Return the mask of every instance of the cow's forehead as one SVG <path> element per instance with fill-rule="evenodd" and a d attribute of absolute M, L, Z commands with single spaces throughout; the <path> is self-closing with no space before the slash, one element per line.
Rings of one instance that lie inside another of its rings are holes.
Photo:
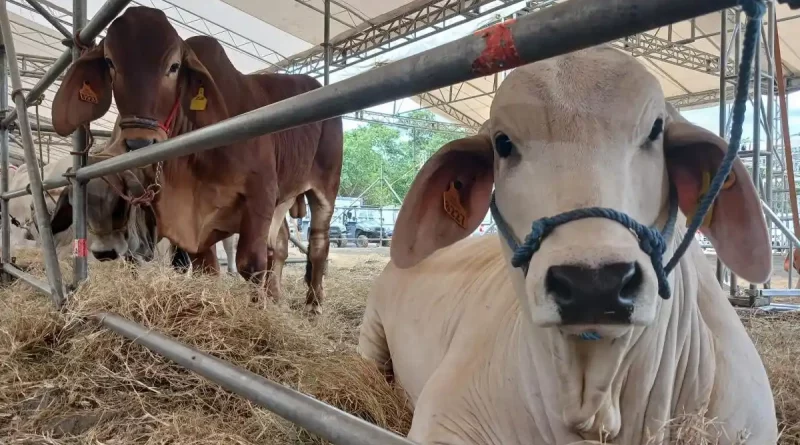
<path fill-rule="evenodd" d="M 651 125 L 655 118 L 665 113 L 664 96 L 658 80 L 631 56 L 609 47 L 596 47 L 520 67 L 510 73 L 498 90 L 491 108 L 491 128 L 493 132 L 507 132 L 512 138 L 554 141 L 575 141 L 613 135 L 621 131 L 629 133 L 639 125 Z"/>
<path fill-rule="evenodd" d="M 143 63 L 160 62 L 163 57 L 181 43 L 181 39 L 163 11 L 145 7 L 130 7 L 110 25 L 106 37 L 106 47 L 120 62 Z"/>

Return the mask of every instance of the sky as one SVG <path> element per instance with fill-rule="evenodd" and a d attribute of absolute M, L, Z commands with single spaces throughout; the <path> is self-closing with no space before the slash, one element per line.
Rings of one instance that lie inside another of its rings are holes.
<path fill-rule="evenodd" d="M 261 21 L 219 0 L 169 0 L 178 10 L 164 0 L 139 0 L 132 2 L 165 10 L 170 17 L 180 17 L 185 22 L 193 22 L 191 26 L 200 28 L 220 39 L 230 42 L 242 42 L 240 35 L 263 46 L 256 49 L 249 46 L 249 50 L 263 53 L 268 48 L 278 52 L 270 59 L 276 61 L 282 58 L 308 49 L 313 45 Z M 332 83 L 354 75 L 374 66 L 377 61 L 386 62 L 409 56 L 462 37 L 482 27 L 491 17 L 485 17 L 452 28 L 448 30 L 389 52 L 378 57 L 330 74 Z M 714 132 L 718 132 L 718 106 L 683 112 L 684 116 L 691 121 Z M 251 72 L 266 67 L 262 61 L 241 52 L 226 47 L 226 51 L 234 64 L 240 71 Z M 800 93 L 789 95 L 789 117 L 791 134 L 800 133 Z M 374 111 L 390 114 L 394 111 L 408 111 L 419 107 L 413 100 L 405 99 L 395 104 L 389 103 L 370 108 Z M 51 26 L 40 16 L 9 3 L 8 10 L 46 26 Z M 750 138 L 753 132 L 752 107 L 748 107 L 743 138 Z M 89 18 L 102 6 L 104 0 L 87 0 Z M 520 8 L 522 3 L 498 10 L 496 14 L 508 15 Z M 72 0 L 49 0 L 67 10 L 72 10 Z M 198 33 L 183 27 L 175 27 L 183 38 L 187 38 Z M 365 123 L 345 119 L 345 130 L 355 128 Z M 208 22 L 209 20 L 234 31 L 239 36 L 224 32 L 220 27 Z M 193 12 L 206 19 L 205 23 L 198 21 Z M 484 10 L 492 8 L 501 3 L 484 6 Z M 456 18 L 451 23 L 458 23 L 464 19 Z M 320 14 L 320 27 L 323 18 Z"/>

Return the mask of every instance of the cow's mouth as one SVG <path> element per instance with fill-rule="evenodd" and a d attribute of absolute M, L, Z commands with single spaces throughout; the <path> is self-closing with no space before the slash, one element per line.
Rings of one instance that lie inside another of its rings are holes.
<path fill-rule="evenodd" d="M 114 250 L 107 250 L 105 251 L 93 251 L 92 254 L 97 260 L 102 262 L 115 260 L 119 257 L 118 253 Z"/>

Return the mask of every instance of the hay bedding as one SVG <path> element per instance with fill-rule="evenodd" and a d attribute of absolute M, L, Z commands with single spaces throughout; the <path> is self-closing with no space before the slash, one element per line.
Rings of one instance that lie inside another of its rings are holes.
<path fill-rule="evenodd" d="M 323 443 L 308 433 L 131 342 L 81 319 L 100 310 L 115 312 L 266 377 L 299 390 L 385 428 L 405 434 L 412 418 L 401 393 L 386 383 L 376 369 L 355 355 L 355 346 L 368 288 L 388 259 L 375 255 L 348 261 L 332 261 L 326 283 L 328 293 L 324 315 L 313 323 L 299 314 L 305 292 L 299 267 L 286 267 L 284 282 L 285 296 L 283 302 L 266 310 L 255 309 L 248 299 L 250 291 L 244 281 L 234 278 L 184 277 L 162 267 L 148 266 L 135 272 L 119 262 L 93 265 L 89 282 L 76 295 L 63 316 L 55 314 L 47 299 L 20 282 L 0 288 L 0 444 L 300 444 Z M 768 366 L 782 432 L 781 445 L 800 445 L 800 315 L 765 315 L 742 310 L 742 318 Z M 713 421 L 695 416 L 676 419 L 664 427 L 673 430 L 680 445 L 714 445 L 716 434 L 700 433 L 701 429 L 714 431 Z M 35 251 L 19 254 L 19 264 L 33 263 L 32 273 L 43 277 Z M 71 272 L 68 262 L 63 262 L 65 277 Z"/>
<path fill-rule="evenodd" d="M 87 285 L 79 291 L 63 316 L 55 314 L 47 299 L 20 282 L 0 290 L 0 443 L 209 444 L 292 444 L 323 443 L 302 430 L 206 380 L 90 322 L 83 322 L 81 316 L 108 310 L 172 336 L 192 346 L 301 391 L 390 430 L 405 433 L 411 420 L 403 397 L 383 380 L 378 371 L 355 354 L 358 312 L 363 311 L 366 280 L 347 278 L 353 271 L 330 268 L 325 316 L 313 323 L 288 306 L 305 298 L 300 268 L 286 268 L 285 281 L 287 297 L 284 303 L 262 310 L 249 303 L 249 289 L 243 280 L 233 278 L 185 277 L 164 268 L 148 266 L 135 272 L 120 262 L 94 265 Z M 386 261 L 358 266 L 356 273 L 370 266 L 372 276 Z"/>

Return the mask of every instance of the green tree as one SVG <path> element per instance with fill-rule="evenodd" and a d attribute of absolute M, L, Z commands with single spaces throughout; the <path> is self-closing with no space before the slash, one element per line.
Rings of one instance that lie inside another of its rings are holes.
<path fill-rule="evenodd" d="M 344 196 L 363 196 L 365 204 L 378 206 L 399 204 L 387 182 L 402 200 L 405 196 L 412 182 L 422 164 L 434 153 L 448 142 L 465 136 L 465 132 L 446 133 L 420 128 L 395 128 L 387 125 L 371 123 L 345 133 L 344 148 L 344 158 L 339 195 Z M 409 113 L 409 117 L 425 120 L 435 120 L 432 112 L 425 110 L 417 110 Z"/>
<path fill-rule="evenodd" d="M 398 130 L 385 125 L 372 123 L 346 132 L 344 142 L 344 157 L 340 184 L 339 195 L 344 196 L 358 196 L 362 194 L 366 204 L 373 205 L 384 205 L 388 198 L 388 192 L 376 182 L 380 181 L 385 152 L 397 150 L 396 146 L 400 143 L 400 134 Z"/>

